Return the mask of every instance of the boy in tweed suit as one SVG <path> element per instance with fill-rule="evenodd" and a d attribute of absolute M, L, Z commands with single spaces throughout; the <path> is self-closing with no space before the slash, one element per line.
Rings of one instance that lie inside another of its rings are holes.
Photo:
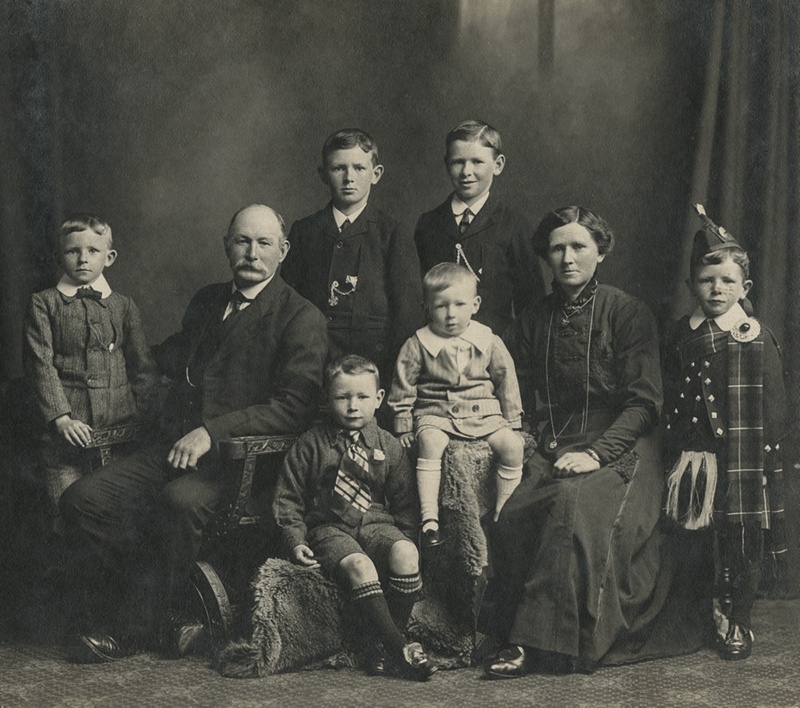
<path fill-rule="evenodd" d="M 91 442 L 93 426 L 107 427 L 136 421 L 146 391 L 154 380 L 155 368 L 149 353 L 138 310 L 132 299 L 112 291 L 102 273 L 116 258 L 110 226 L 95 215 L 78 213 L 67 219 L 59 229 L 57 252 L 64 274 L 56 286 L 32 295 L 25 322 L 25 361 L 27 375 L 35 392 L 38 407 L 48 427 L 41 452 L 47 494 L 53 513 L 57 515 L 58 502 L 64 490 L 85 473 L 85 461 L 79 450 Z"/>
<path fill-rule="evenodd" d="M 686 529 L 699 531 L 714 524 L 720 555 L 718 627 L 720 657 L 730 660 L 746 659 L 752 651 L 751 611 L 760 579 L 762 539 L 768 540 L 778 579 L 785 573 L 785 543 L 780 446 L 785 417 L 783 374 L 778 346 L 771 332 L 748 312 L 747 294 L 751 286 L 748 255 L 728 232 L 712 222 L 699 204 L 697 209 L 704 221 L 704 229 L 696 233 L 690 266 L 689 284 L 698 306 L 694 313 L 678 322 L 665 355 L 667 406 L 672 453 L 677 459 L 668 478 L 667 514 Z"/>

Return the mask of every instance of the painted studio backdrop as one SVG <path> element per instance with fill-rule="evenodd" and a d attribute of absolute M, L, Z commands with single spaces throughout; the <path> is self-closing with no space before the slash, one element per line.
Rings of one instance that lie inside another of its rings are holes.
<path fill-rule="evenodd" d="M 376 137 L 386 173 L 371 197 L 411 230 L 419 214 L 442 202 L 450 188 L 443 164 L 445 133 L 460 121 L 475 116 L 500 129 L 508 162 L 496 188 L 534 223 L 547 209 L 576 202 L 602 213 L 618 234 L 618 250 L 601 266 L 600 278 L 642 298 L 662 321 L 689 308 L 683 282 L 688 240 L 697 226 L 688 206 L 698 200 L 751 251 L 756 311 L 782 341 L 791 382 L 800 381 L 800 239 L 798 235 L 798 8 L 791 0 L 644 0 L 226 0 L 136 0 L 10 0 L 0 8 L 0 365 L 3 385 L 21 376 L 21 322 L 29 294 L 56 282 L 50 255 L 52 233 L 67 211 L 97 211 L 111 224 L 119 258 L 107 274 L 112 286 L 137 300 L 153 344 L 175 331 L 191 295 L 204 284 L 229 277 L 221 241 L 231 214 L 242 205 L 259 201 L 275 207 L 289 223 L 322 207 L 328 196 L 316 173 L 322 141 L 336 128 L 358 125 Z M 792 564 L 797 579 L 798 533 L 795 524 Z M 789 490 L 796 510 L 799 484 Z M 794 412 L 800 399 L 791 385 Z"/>

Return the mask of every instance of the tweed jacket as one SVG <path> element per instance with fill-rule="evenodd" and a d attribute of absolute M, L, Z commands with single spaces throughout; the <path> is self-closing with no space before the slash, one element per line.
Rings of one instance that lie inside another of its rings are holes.
<path fill-rule="evenodd" d="M 149 352 L 138 309 L 132 299 L 115 292 L 100 301 L 67 296 L 54 287 L 32 295 L 25 321 L 24 357 L 27 376 L 33 388 L 44 422 L 49 423 L 65 413 L 94 427 L 110 426 L 133 421 L 147 398 L 155 379 L 155 367 Z"/>
<path fill-rule="evenodd" d="M 276 275 L 247 308 L 242 310 L 228 326 L 222 319 L 230 298 L 231 282 L 206 286 L 195 295 L 187 308 L 180 331 L 156 348 L 157 361 L 172 383 L 163 424 L 174 438 L 202 424 L 208 431 L 213 443 L 235 436 L 299 432 L 305 429 L 316 412 L 327 348 L 324 319 L 317 309 L 288 286 Z M 221 328 L 219 339 L 207 354 L 199 380 L 191 380 L 189 373 L 203 343 L 215 328 Z"/>
<path fill-rule="evenodd" d="M 460 338 L 471 345 L 469 360 L 464 371 L 460 370 L 450 349 L 441 345 L 441 338 L 436 338 L 428 326 L 421 329 L 404 344 L 399 355 L 388 403 L 394 414 L 394 427 L 397 435 L 413 431 L 413 419 L 424 414 L 456 419 L 473 418 L 501 414 L 516 429 L 521 429 L 522 409 L 519 387 L 512 358 L 502 341 L 485 325 L 472 321 Z"/>
<path fill-rule="evenodd" d="M 342 458 L 349 443 L 333 423 L 325 422 L 315 426 L 301 436 L 287 454 L 276 484 L 273 505 L 273 515 L 280 530 L 282 541 L 287 552 L 296 546 L 305 543 L 308 530 L 326 523 L 340 524 L 342 520 L 330 509 L 330 498 Z M 418 524 L 418 502 L 415 479 L 405 450 L 393 436 L 379 427 L 374 420 L 361 431 L 370 461 L 369 484 L 373 506 L 380 505 L 380 513 L 388 513 L 402 532 L 413 540 Z M 366 515 L 376 513 L 370 509 Z"/>
<path fill-rule="evenodd" d="M 369 202 L 364 210 L 344 233 L 340 233 L 333 217 L 331 205 L 293 224 L 289 236 L 291 247 L 281 271 L 286 282 L 314 304 L 325 314 L 334 355 L 351 352 L 366 356 L 382 367 L 391 366 L 399 346 L 424 322 L 419 261 L 409 234 L 395 221 Z M 335 293 L 334 284 L 337 290 L 353 293 L 345 295 Z"/>
<path fill-rule="evenodd" d="M 540 300 L 545 294 L 539 261 L 533 250 L 532 243 L 533 228 L 522 214 L 506 206 L 492 191 L 483 207 L 462 236 L 459 231 L 451 207 L 452 195 L 432 211 L 422 214 L 417 223 L 414 238 L 423 274 L 439 262 L 458 262 L 457 243 L 461 246 L 468 262 L 479 278 L 478 292 L 482 299 L 481 307 L 474 319 L 488 326 L 498 335 L 502 335 L 511 322 L 514 314 L 518 315 L 527 306 Z"/>

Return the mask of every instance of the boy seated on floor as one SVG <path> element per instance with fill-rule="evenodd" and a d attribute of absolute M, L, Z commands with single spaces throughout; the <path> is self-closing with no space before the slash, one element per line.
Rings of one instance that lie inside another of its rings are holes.
<path fill-rule="evenodd" d="M 420 681 L 428 680 L 436 670 L 419 643 L 408 643 L 403 633 L 422 585 L 417 548 L 412 540 L 418 525 L 418 505 L 413 474 L 403 446 L 390 434 L 378 427 L 374 416 L 384 397 L 377 365 L 358 355 L 348 354 L 333 361 L 326 369 L 326 392 L 330 410 L 328 419 L 301 435 L 287 455 L 276 485 L 273 514 L 292 562 L 307 568 L 321 568 L 323 573 L 348 589 L 355 616 L 361 618 L 361 632 L 369 658 L 368 671 L 373 674 L 392 674 Z"/>

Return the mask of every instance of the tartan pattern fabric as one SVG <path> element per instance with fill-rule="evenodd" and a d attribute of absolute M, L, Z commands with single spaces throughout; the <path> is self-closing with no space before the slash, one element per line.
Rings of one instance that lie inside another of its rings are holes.
<path fill-rule="evenodd" d="M 359 431 L 350 431 L 348 435 L 351 441 L 344 454 L 335 480 L 331 502 L 331 508 L 344 522 L 352 526 L 357 526 L 363 518 L 365 512 L 370 508 L 371 495 L 369 486 L 364 480 L 369 478 L 370 463 L 368 453 L 358 442 Z"/>

